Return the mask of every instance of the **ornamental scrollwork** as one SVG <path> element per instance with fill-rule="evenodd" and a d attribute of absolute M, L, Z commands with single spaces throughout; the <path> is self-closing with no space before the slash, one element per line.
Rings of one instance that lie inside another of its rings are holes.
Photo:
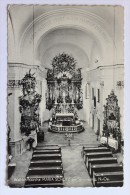
<path fill-rule="evenodd" d="M 58 55 L 54 57 L 52 61 L 52 65 L 55 71 L 55 75 L 56 74 L 64 72 L 70 72 L 72 75 L 75 70 L 76 63 L 75 59 L 71 56 L 63 52 L 63 53 Z"/>
<path fill-rule="evenodd" d="M 12 88 L 12 89 L 16 88 L 20 88 L 21 86 L 21 80 L 8 80 L 8 85 L 7 83 L 8 88 Z"/>
<path fill-rule="evenodd" d="M 118 101 L 117 97 L 114 92 L 114 90 L 112 90 L 110 94 L 110 96 L 109 94 L 107 99 L 106 97 L 106 105 L 104 105 L 104 117 L 103 132 L 103 136 L 107 137 L 111 137 L 110 136 L 114 139 L 118 141 L 119 148 L 120 148 L 121 140 L 120 122 L 120 107 L 118 105 Z"/>
<path fill-rule="evenodd" d="M 81 68 L 76 69 L 76 65 L 77 63 L 75 59 L 70 55 L 67 54 L 63 52 L 63 53 L 57 55 L 53 58 L 51 63 L 52 67 L 52 69 L 48 69 L 47 67 L 47 79 L 46 77 L 48 88 L 46 94 L 46 108 L 50 110 L 56 105 L 54 104 L 74 104 L 77 109 L 82 109 L 83 103 L 83 96 L 81 86 L 82 82 L 81 73 Z"/>

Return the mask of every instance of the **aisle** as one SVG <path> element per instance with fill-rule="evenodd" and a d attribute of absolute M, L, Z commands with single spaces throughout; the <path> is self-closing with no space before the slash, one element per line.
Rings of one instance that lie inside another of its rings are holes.
<path fill-rule="evenodd" d="M 62 155 L 63 167 L 65 180 L 64 181 L 64 186 L 67 187 L 92 187 L 91 179 L 90 178 L 88 174 L 87 170 L 83 161 L 83 157 L 82 159 L 81 154 L 82 147 L 80 146 L 70 146 L 72 147 L 66 146 L 68 147 L 62 147 Z"/>
<path fill-rule="evenodd" d="M 86 168 L 82 156 L 81 158 L 81 153 L 83 145 L 88 146 L 98 146 L 99 142 L 94 132 L 85 121 L 84 123 L 85 131 L 77 134 L 74 134 L 74 139 L 71 140 L 70 146 L 68 146 L 68 142 L 65 138 L 65 134 L 54 133 L 52 132 L 48 132 L 48 124 L 44 122 L 44 126 L 43 126 L 45 134 L 45 138 L 44 142 L 41 143 L 41 145 L 59 145 L 61 148 L 62 152 L 62 156 L 64 175 L 64 186 L 67 187 L 91 187 L 92 185 L 91 181 Z"/>

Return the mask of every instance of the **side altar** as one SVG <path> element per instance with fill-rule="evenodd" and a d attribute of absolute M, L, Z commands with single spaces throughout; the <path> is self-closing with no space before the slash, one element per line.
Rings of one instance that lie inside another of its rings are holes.
<path fill-rule="evenodd" d="M 81 72 L 81 68 L 76 69 L 76 62 L 73 57 L 67 54 L 63 53 L 53 58 L 52 63 L 52 69 L 48 69 L 47 74 L 47 79 L 46 77 L 47 82 L 46 103 L 46 107 L 48 110 L 52 110 L 52 116 L 49 121 L 49 131 L 60 132 L 80 132 L 84 130 L 83 125 L 78 116 L 77 111 L 82 108 L 83 104 L 83 95 L 81 87 L 82 81 Z"/>

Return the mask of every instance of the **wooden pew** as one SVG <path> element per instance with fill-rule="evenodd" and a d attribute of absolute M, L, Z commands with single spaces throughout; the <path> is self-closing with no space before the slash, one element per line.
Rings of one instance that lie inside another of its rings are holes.
<path fill-rule="evenodd" d="M 39 175 L 50 174 L 48 175 L 53 174 L 63 174 L 63 167 L 61 166 L 55 166 L 53 167 L 30 167 L 28 173 L 28 175 Z"/>
<path fill-rule="evenodd" d="M 60 150 L 62 149 L 58 146 L 38 146 L 37 145 L 36 150 Z"/>
<path fill-rule="evenodd" d="M 60 160 L 61 158 L 61 154 L 35 154 L 32 156 L 32 160 L 52 160 L 50 159 L 55 160 Z"/>
<path fill-rule="evenodd" d="M 53 150 L 41 149 L 40 150 L 36 149 L 37 150 L 34 150 L 33 154 L 57 154 L 62 152 L 58 149 Z"/>
<path fill-rule="evenodd" d="M 93 178 L 93 186 L 97 187 L 104 186 L 113 186 L 114 183 L 114 186 L 121 186 L 121 183 L 123 186 L 123 172 L 121 171 L 117 171 L 119 172 L 107 172 L 95 173 L 94 171 Z"/>
<path fill-rule="evenodd" d="M 89 147 L 85 148 L 87 147 L 83 147 L 82 155 L 84 158 L 84 155 L 88 153 L 101 152 L 110 151 L 110 149 L 106 147 L 93 147 L 87 148 Z"/>
<path fill-rule="evenodd" d="M 27 173 L 26 184 L 28 184 L 33 183 L 31 184 L 35 183 L 39 183 L 37 184 L 42 183 L 49 183 L 56 182 L 54 183 L 58 182 L 62 182 L 63 180 L 63 175 L 61 174 L 50 174 L 36 175 L 28 175 Z"/>
<path fill-rule="evenodd" d="M 93 149 L 85 150 L 83 153 L 83 157 L 85 161 L 85 155 L 89 153 L 94 153 L 107 152 L 111 152 L 110 149 L 106 148 L 97 149 L 99 148 L 95 149 Z"/>
<path fill-rule="evenodd" d="M 88 159 L 88 165 L 87 163 L 88 167 L 87 165 L 88 173 L 90 171 L 90 167 L 93 165 L 98 164 L 108 164 L 117 163 L 117 158 L 115 157 L 104 157 L 106 158 L 102 157 L 104 158 L 96 158 Z"/>
<path fill-rule="evenodd" d="M 43 167 L 56 166 L 61 166 L 62 164 L 62 160 L 34 160 L 30 162 L 30 167 Z"/>
<path fill-rule="evenodd" d="M 92 153 L 88 153 L 84 155 L 84 161 L 87 167 L 88 167 L 88 160 L 94 158 L 108 157 L 113 157 L 112 152 L 107 152 L 109 151 L 105 152 L 98 152 Z"/>
<path fill-rule="evenodd" d="M 123 185 L 123 181 L 109 181 L 105 182 L 97 182 L 96 187 L 122 187 Z"/>
<path fill-rule="evenodd" d="M 37 187 L 46 188 L 50 188 L 48 187 L 55 188 L 60 187 L 60 188 L 64 187 L 63 183 L 56 183 L 52 182 L 54 183 L 48 183 L 34 184 L 27 184 L 26 183 L 25 188 L 39 188 Z"/>
<path fill-rule="evenodd" d="M 92 165 L 90 169 L 90 176 L 93 177 L 93 173 L 108 172 L 109 172 L 123 171 L 123 166 L 116 163 L 112 164 L 102 164 Z"/>
<path fill-rule="evenodd" d="M 27 175 L 26 182 L 25 181 L 25 186 L 26 188 L 31 187 L 63 187 L 63 175 L 61 174 L 54 174 L 49 175 Z"/>
<path fill-rule="evenodd" d="M 25 188 L 34 187 L 32 188 L 39 187 L 43 187 L 41 188 L 50 187 L 63 187 L 63 180 L 64 176 L 62 162 L 61 148 L 57 146 L 48 146 L 42 147 L 44 146 L 38 146 L 34 151 L 32 157 L 29 168 L 26 178 L 25 184 Z"/>

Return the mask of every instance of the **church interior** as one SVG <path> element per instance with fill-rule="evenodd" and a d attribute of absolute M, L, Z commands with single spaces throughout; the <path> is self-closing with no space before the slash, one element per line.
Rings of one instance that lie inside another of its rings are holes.
<path fill-rule="evenodd" d="M 123 111 L 124 77 L 123 35 L 123 9 L 121 6 L 53 5 L 8 5 L 8 84 L 7 98 L 8 102 L 7 111 L 7 142 L 8 147 L 7 172 L 7 182 L 10 187 L 23 187 L 27 188 L 34 187 L 105 187 L 112 187 L 123 186 L 123 163 L 124 141 Z"/>

